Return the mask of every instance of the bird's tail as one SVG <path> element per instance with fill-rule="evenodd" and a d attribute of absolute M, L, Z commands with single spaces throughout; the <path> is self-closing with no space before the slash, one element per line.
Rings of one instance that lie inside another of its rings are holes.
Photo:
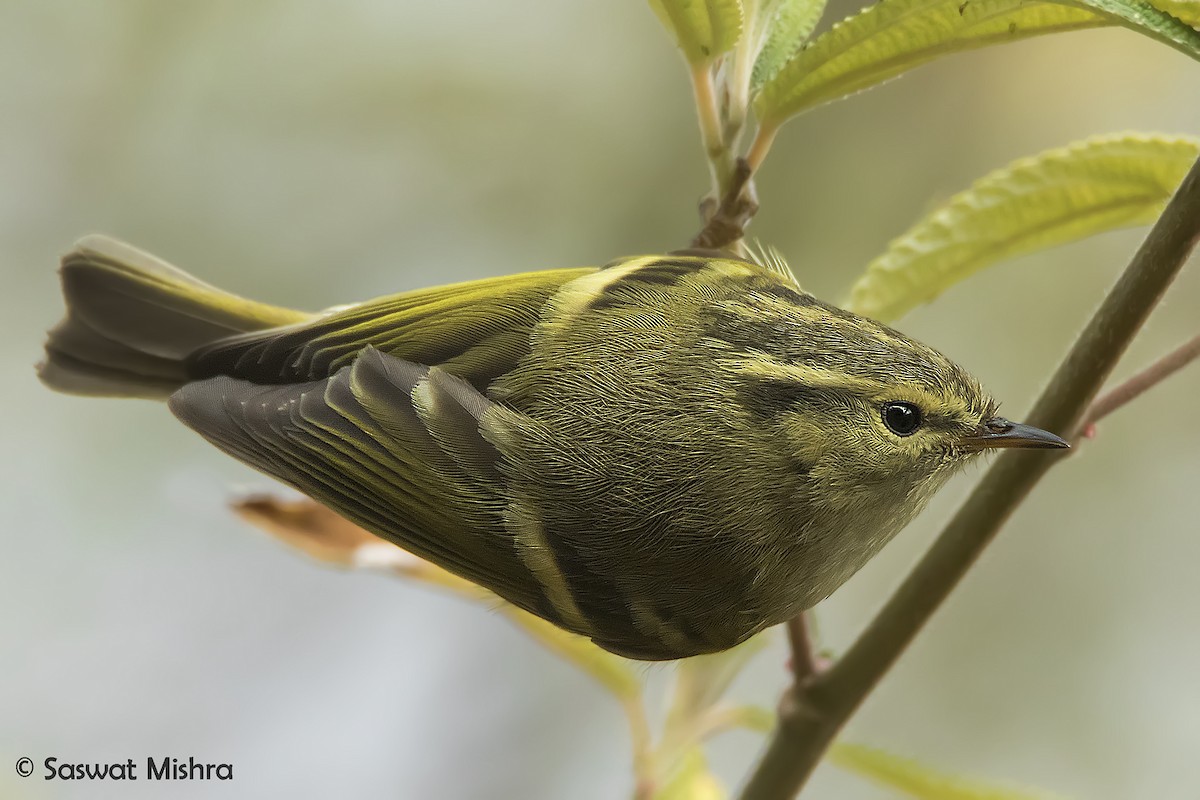
<path fill-rule="evenodd" d="M 184 358 L 201 346 L 232 335 L 300 322 L 311 317 L 305 313 L 249 301 L 211 286 L 150 255 L 125 244 L 103 236 L 93 235 L 82 239 L 62 260 L 60 277 L 67 310 L 64 319 L 49 332 L 45 347 L 46 358 L 38 367 L 39 377 L 50 389 L 78 395 L 164 399 L 188 380 Z"/>

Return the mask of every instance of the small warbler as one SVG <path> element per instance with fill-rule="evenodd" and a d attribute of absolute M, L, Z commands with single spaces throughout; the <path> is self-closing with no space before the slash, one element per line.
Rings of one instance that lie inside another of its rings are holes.
<path fill-rule="evenodd" d="M 507 601 L 626 657 L 659 661 L 725 649 L 816 604 L 844 582 L 909 521 L 952 472 L 981 451 L 1003 447 L 1058 448 L 1068 444 L 1049 432 L 1004 420 L 975 379 L 945 356 L 883 325 L 819 301 L 801 290 L 782 264 L 761 265 L 724 253 L 695 251 L 623 259 L 602 267 L 534 272 L 409 292 L 312 314 L 251 302 L 216 289 L 141 251 L 95 235 L 82 240 L 61 264 L 67 316 L 49 335 L 39 377 L 64 393 L 165 399 L 180 421 L 232 456 L 298 489 L 388 541 L 493 591 Z"/>

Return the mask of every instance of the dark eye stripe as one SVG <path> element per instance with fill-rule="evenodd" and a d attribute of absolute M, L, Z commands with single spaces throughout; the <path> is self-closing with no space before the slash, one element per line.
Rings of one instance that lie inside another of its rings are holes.
<path fill-rule="evenodd" d="M 964 420 L 952 414 L 936 413 L 929 413 L 924 416 L 922 426 L 927 429 L 941 431 L 952 431 L 960 429 L 964 424 Z"/>

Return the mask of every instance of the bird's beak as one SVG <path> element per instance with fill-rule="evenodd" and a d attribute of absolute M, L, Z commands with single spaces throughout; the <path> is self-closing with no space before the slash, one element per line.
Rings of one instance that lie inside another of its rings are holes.
<path fill-rule="evenodd" d="M 978 451 L 987 449 L 1010 448 L 1045 449 L 1070 448 L 1069 443 L 1053 433 L 1031 426 L 1012 422 L 1002 418 L 997 417 L 983 423 L 976 431 L 962 440 L 962 447 L 968 451 Z"/>

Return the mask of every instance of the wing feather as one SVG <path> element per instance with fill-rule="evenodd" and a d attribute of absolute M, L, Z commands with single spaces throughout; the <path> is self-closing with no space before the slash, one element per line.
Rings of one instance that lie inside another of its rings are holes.
<path fill-rule="evenodd" d="M 528 350 L 530 335 L 545 304 L 565 283 L 595 271 L 589 267 L 494 278 L 400 294 L 332 312 L 304 323 L 224 338 L 189 355 L 188 372 L 195 379 L 224 374 L 262 384 L 296 383 L 322 379 L 349 365 L 368 344 L 391 356 L 419 365 L 440 366 L 481 391 L 498 376 L 512 369 Z"/>
<path fill-rule="evenodd" d="M 503 521 L 504 506 L 495 469 L 498 453 L 480 432 L 480 420 L 492 404 L 468 383 L 439 368 L 431 369 L 367 348 L 354 363 L 321 380 L 267 387 L 224 375 L 193 382 L 171 395 L 170 408 L 181 420 L 225 452 L 319 500 L 347 518 L 399 546 L 486 587 L 533 613 L 553 617 L 542 589 L 519 556 Z"/>

